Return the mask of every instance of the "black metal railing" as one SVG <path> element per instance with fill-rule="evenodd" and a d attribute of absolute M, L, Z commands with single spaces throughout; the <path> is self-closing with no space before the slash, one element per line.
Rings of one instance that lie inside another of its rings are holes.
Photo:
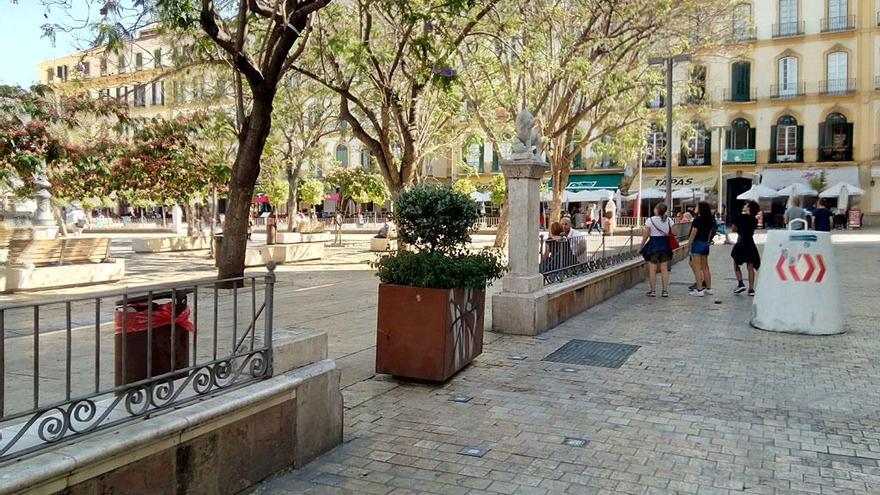
<path fill-rule="evenodd" d="M 854 30 L 856 27 L 856 16 L 852 15 L 846 16 L 837 16 L 820 19 L 820 31 L 824 33 L 831 32 L 836 32 Z"/>
<path fill-rule="evenodd" d="M 856 78 L 849 78 L 847 79 L 841 79 L 822 81 L 819 82 L 819 93 L 823 95 L 845 95 L 854 93 L 856 90 Z"/>
<path fill-rule="evenodd" d="M 721 90 L 721 101 L 732 103 L 745 103 L 757 101 L 757 89 L 753 87 L 748 89 L 748 91 L 738 90 L 734 90 L 731 88 L 725 88 Z"/>
<path fill-rule="evenodd" d="M 542 235 L 539 243 L 541 264 L 540 271 L 544 278 L 544 284 L 548 285 L 561 282 L 577 276 L 591 273 L 638 257 L 637 247 L 634 243 L 635 235 L 635 229 L 630 226 L 628 240 L 621 246 L 613 247 L 606 241 L 617 237 L 610 237 L 603 233 L 599 235 L 592 235 L 581 232 L 570 237 L 546 238 Z"/>
<path fill-rule="evenodd" d="M 660 158 L 647 158 L 643 160 L 642 165 L 643 167 L 652 168 L 663 168 L 666 166 L 665 151 L 664 156 Z"/>
<path fill-rule="evenodd" d="M 748 42 L 757 40 L 756 30 L 752 25 L 747 27 L 735 27 L 733 35 L 733 41 L 737 43 Z"/>
<path fill-rule="evenodd" d="M 270 377 L 272 372 L 274 265 L 265 273 L 222 280 L 208 279 L 97 293 L 90 295 L 0 306 L 0 462 L 16 459 L 82 435 L 112 427 L 216 393 Z"/>
<path fill-rule="evenodd" d="M 792 22 L 787 22 L 775 24 L 772 25 L 772 37 L 775 38 L 798 36 L 804 35 L 805 31 L 805 21 L 794 21 Z"/>
<path fill-rule="evenodd" d="M 776 84 L 770 86 L 770 99 L 785 99 L 802 97 L 806 95 L 806 83 L 800 82 L 802 83 Z"/>

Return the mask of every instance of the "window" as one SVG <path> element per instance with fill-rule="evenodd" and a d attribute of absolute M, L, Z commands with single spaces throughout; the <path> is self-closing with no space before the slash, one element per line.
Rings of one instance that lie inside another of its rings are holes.
<path fill-rule="evenodd" d="M 63 82 L 67 80 L 68 74 L 68 68 L 65 64 L 64 66 L 56 66 L 56 77 Z"/>
<path fill-rule="evenodd" d="M 153 62 L 154 68 L 161 68 L 162 66 L 162 52 L 161 48 L 154 50 L 153 55 Z"/>
<path fill-rule="evenodd" d="M 731 101 L 738 102 L 747 102 L 751 100 L 750 73 L 750 62 L 735 62 L 732 66 L 732 80 Z"/>
<path fill-rule="evenodd" d="M 349 166 L 349 161 L 348 150 L 347 146 L 343 144 L 339 144 L 336 148 L 336 160 L 340 165 L 341 167 L 346 168 Z"/>
<path fill-rule="evenodd" d="M 647 146 L 645 162 L 644 166 L 651 167 L 666 167 L 666 137 L 664 129 L 656 124 L 652 124 L 647 135 Z"/>
<path fill-rule="evenodd" d="M 848 54 L 845 52 L 832 52 L 827 57 L 827 93 L 845 93 L 848 88 L 848 83 L 847 79 L 848 73 Z"/>
<path fill-rule="evenodd" d="M 498 154 L 493 147 L 492 167 L 491 170 L 493 173 L 497 173 L 501 172 L 501 168 L 500 164 L 501 158 Z M 512 152 L 512 145 L 508 143 L 501 143 L 500 145 L 503 156 L 509 158 Z"/>
<path fill-rule="evenodd" d="M 779 0 L 779 21 L 778 36 L 791 36 L 799 34 L 798 29 L 798 0 Z"/>
<path fill-rule="evenodd" d="M 361 161 L 361 167 L 367 170 L 372 170 L 373 165 L 372 162 L 372 155 L 367 147 L 362 148 L 360 153 Z"/>
<path fill-rule="evenodd" d="M 151 104 L 155 106 L 160 106 L 164 105 L 164 81 L 157 81 L 152 83 L 152 99 Z"/>
<path fill-rule="evenodd" d="M 115 97 L 117 101 L 125 101 L 126 99 L 125 88 L 121 87 L 117 87 L 116 89 L 115 87 Z"/>
<path fill-rule="evenodd" d="M 47 83 L 48 82 L 49 83 L 53 82 L 55 76 L 54 69 L 50 68 L 46 70 Z"/>
<path fill-rule="evenodd" d="M 736 40 L 739 41 L 748 40 L 753 38 L 752 31 L 752 6 L 748 3 L 744 3 L 737 6 L 734 16 L 734 35 Z"/>
<path fill-rule="evenodd" d="M 139 107 L 144 107 L 146 104 L 146 87 L 143 85 L 136 85 L 134 88 L 134 106 Z"/>
<path fill-rule="evenodd" d="M 779 118 L 776 125 L 771 127 L 771 151 L 770 162 L 799 162 L 803 161 L 802 154 L 803 147 L 802 142 L 803 131 L 794 117 L 787 115 Z"/>
<path fill-rule="evenodd" d="M 619 165 L 615 159 L 609 151 L 609 149 L 613 143 L 613 137 L 607 134 L 601 138 L 601 145 L 597 146 L 600 151 L 598 163 L 598 168 L 617 168 Z"/>
<path fill-rule="evenodd" d="M 853 124 L 847 122 L 847 118 L 843 115 L 839 113 L 832 113 L 827 116 L 825 122 L 819 124 L 820 151 L 819 156 L 819 161 L 852 161 L 853 137 Z"/>
<path fill-rule="evenodd" d="M 143 54 L 138 52 L 135 56 L 135 69 L 138 70 L 142 70 L 143 68 Z"/>
<path fill-rule="evenodd" d="M 849 29 L 848 14 L 848 0 L 828 0 L 828 10 L 827 31 L 840 31 Z"/>
<path fill-rule="evenodd" d="M 664 97 L 661 93 L 657 93 L 650 99 L 646 103 L 647 107 L 653 109 L 658 109 L 664 107 Z"/>
<path fill-rule="evenodd" d="M 707 73 L 706 67 L 701 65 L 693 65 L 690 69 L 690 93 L 688 99 L 688 103 L 693 104 L 702 104 L 705 100 Z"/>
<path fill-rule="evenodd" d="M 464 155 L 466 164 L 474 169 L 478 173 L 483 173 L 484 171 L 483 163 L 484 159 L 484 146 L 482 142 L 480 143 L 474 143 L 467 146 Z"/>
<path fill-rule="evenodd" d="M 798 94 L 798 62 L 797 58 L 788 56 L 779 60 L 778 65 L 778 84 L 779 82 L 778 96 L 783 97 L 790 97 Z"/>
<path fill-rule="evenodd" d="M 728 135 L 729 141 L 727 148 L 735 150 L 754 149 L 754 129 L 750 127 L 750 123 L 746 120 L 742 118 L 738 118 L 732 122 L 730 131 Z"/>
<path fill-rule="evenodd" d="M 221 76 L 217 78 L 216 83 L 216 96 L 221 99 L 227 95 L 229 83 L 226 77 Z"/>
<path fill-rule="evenodd" d="M 695 123 L 686 140 L 686 147 L 683 151 L 684 156 L 680 163 L 692 166 L 710 165 L 711 147 L 711 135 L 702 123 Z"/>
<path fill-rule="evenodd" d="M 88 62 L 81 62 L 78 66 L 78 70 L 82 75 L 87 77 L 90 76 L 90 63 Z"/>
<path fill-rule="evenodd" d="M 102 98 L 110 98 L 110 89 L 108 88 L 100 90 L 99 91 L 99 97 Z"/>
<path fill-rule="evenodd" d="M 108 62 L 106 57 L 101 57 L 100 60 L 99 65 L 100 75 L 102 76 L 106 76 L 108 72 Z"/>
<path fill-rule="evenodd" d="M 121 54 L 118 56 L 117 63 L 117 69 L 119 73 L 125 73 L 126 61 L 125 55 Z"/>

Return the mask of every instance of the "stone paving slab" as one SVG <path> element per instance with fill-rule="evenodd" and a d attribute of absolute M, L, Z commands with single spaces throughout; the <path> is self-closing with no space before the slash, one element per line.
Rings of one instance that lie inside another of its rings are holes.
<path fill-rule="evenodd" d="M 686 287 L 693 279 L 685 264 L 674 268 L 671 299 L 645 299 L 643 284 L 588 311 L 538 338 L 493 335 L 481 358 L 445 385 L 408 384 L 380 376 L 352 385 L 347 391 L 345 444 L 300 470 L 282 473 L 252 490 L 256 494 L 397 494 L 420 493 L 449 494 L 781 494 L 796 493 L 851 494 L 880 493 L 880 344 L 876 293 L 880 283 L 880 238 L 859 236 L 836 245 L 848 333 L 839 336 L 811 337 L 763 332 L 750 327 L 751 298 L 733 295 L 728 246 L 716 246 L 711 259 L 717 295 L 700 299 L 687 297 Z M 541 360 L 573 338 L 641 346 L 618 370 L 547 362 Z M 490 449 L 482 458 L 459 453 L 466 447 Z M 566 437 L 590 440 L 586 447 L 564 445 Z M 466 403 L 448 400 L 454 393 L 474 397 Z"/>

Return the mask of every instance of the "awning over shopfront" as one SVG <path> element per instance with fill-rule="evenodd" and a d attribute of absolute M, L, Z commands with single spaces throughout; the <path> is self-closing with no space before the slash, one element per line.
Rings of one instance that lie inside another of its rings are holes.
<path fill-rule="evenodd" d="M 838 183 L 846 183 L 856 185 L 860 185 L 859 176 L 859 172 L 857 167 L 844 167 L 840 168 L 826 168 L 828 169 L 817 168 L 769 170 L 765 170 L 761 175 L 761 184 L 777 190 L 787 187 L 796 182 L 810 185 L 810 181 L 819 178 L 824 171 L 825 175 L 825 181 L 826 185 L 832 185 Z"/>
<path fill-rule="evenodd" d="M 717 184 L 718 177 L 717 173 L 708 171 L 706 172 L 686 172 L 688 173 L 675 172 L 672 177 L 672 190 L 687 189 L 702 189 L 707 190 L 715 188 Z M 663 190 L 666 190 L 666 174 L 658 176 L 648 175 L 643 175 L 642 182 L 642 188 L 647 189 L 651 188 Z M 630 193 L 634 193 L 639 184 L 636 183 L 630 186 Z"/>
<path fill-rule="evenodd" d="M 569 181 L 566 190 L 573 192 L 604 189 L 607 190 L 615 190 L 619 188 L 623 177 L 623 173 L 617 173 L 613 174 L 573 174 L 569 176 Z M 553 187 L 552 178 L 548 186 Z"/>

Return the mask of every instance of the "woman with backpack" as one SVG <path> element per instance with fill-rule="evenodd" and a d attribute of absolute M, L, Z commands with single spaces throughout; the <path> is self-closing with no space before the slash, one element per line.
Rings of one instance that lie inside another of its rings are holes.
<path fill-rule="evenodd" d="M 667 205 L 659 202 L 654 209 L 654 215 L 647 220 L 641 245 L 640 251 L 644 258 L 648 262 L 650 290 L 645 294 L 649 297 L 656 297 L 656 278 L 658 267 L 661 274 L 662 286 L 661 297 L 668 297 L 669 279 L 669 263 L 672 258 L 672 247 L 669 236 L 674 235 L 674 221 L 667 216 Z"/>

